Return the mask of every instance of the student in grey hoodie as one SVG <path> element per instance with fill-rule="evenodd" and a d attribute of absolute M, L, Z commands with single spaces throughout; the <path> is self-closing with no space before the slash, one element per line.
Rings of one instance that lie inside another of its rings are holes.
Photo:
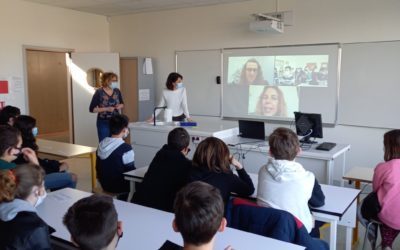
<path fill-rule="evenodd" d="M 325 201 L 325 197 L 317 180 L 312 172 L 305 170 L 301 164 L 294 161 L 295 158 L 300 151 L 300 146 L 297 136 L 292 130 L 285 128 L 276 128 L 269 138 L 270 153 L 273 158 L 268 161 L 268 163 L 260 168 L 258 178 L 257 201 L 258 205 L 266 206 L 287 211 L 296 217 L 302 222 L 309 233 L 310 233 L 314 226 L 314 220 L 308 205 L 315 207 L 323 206 Z M 317 236 L 319 232 L 313 232 L 313 236 Z"/>
<path fill-rule="evenodd" d="M 51 249 L 49 234 L 52 229 L 36 214 L 36 207 L 43 201 L 46 196 L 46 192 L 44 188 L 44 171 L 39 165 L 26 164 L 17 166 L 14 170 L 0 170 L 0 249 L 30 249 L 34 250 Z"/>
<path fill-rule="evenodd" d="M 134 160 L 134 152 L 130 144 L 125 143 L 124 139 L 129 135 L 128 125 L 129 121 L 125 115 L 118 114 L 113 116 L 110 120 L 109 124 L 110 126 L 111 137 L 106 137 L 101 141 L 97 150 L 97 161 L 96 163 L 97 177 L 104 191 L 116 193 L 128 193 L 130 189 L 129 182 L 124 179 L 123 173 L 135 169 Z"/>

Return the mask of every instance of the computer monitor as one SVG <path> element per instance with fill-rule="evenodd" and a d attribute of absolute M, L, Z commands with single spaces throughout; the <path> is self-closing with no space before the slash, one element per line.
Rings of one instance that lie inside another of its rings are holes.
<path fill-rule="evenodd" d="M 240 120 L 238 121 L 239 125 L 239 136 L 243 137 L 244 138 L 249 138 L 256 139 L 265 140 L 265 129 L 264 122 L 256 121 Z"/>
<path fill-rule="evenodd" d="M 295 118 L 296 131 L 297 135 L 302 136 L 304 137 L 300 140 L 301 143 L 305 143 L 309 144 L 316 143 L 316 141 L 311 141 L 310 139 L 311 137 L 318 138 L 323 138 L 322 121 L 321 114 L 309 113 L 294 112 Z"/>

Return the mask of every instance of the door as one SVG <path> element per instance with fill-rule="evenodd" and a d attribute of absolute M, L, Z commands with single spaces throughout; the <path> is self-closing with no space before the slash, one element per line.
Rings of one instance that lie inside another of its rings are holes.
<path fill-rule="evenodd" d="M 103 72 L 107 72 L 111 71 L 119 75 L 119 57 L 118 53 L 72 53 L 71 57 L 72 61 L 70 65 L 70 69 L 72 78 L 72 89 L 73 111 L 74 133 L 74 143 L 94 147 L 98 147 L 98 140 L 96 123 L 97 113 L 89 113 L 89 107 L 91 100 L 96 88 L 91 84 L 88 83 L 88 72 L 96 71 L 100 69 Z M 89 79 L 93 78 L 89 73 Z"/>
<path fill-rule="evenodd" d="M 121 91 L 123 94 L 124 105 L 123 114 L 127 115 L 130 122 L 134 122 L 138 121 L 138 62 L 138 58 L 121 58 L 120 63 L 121 73 L 119 81 L 121 86 Z"/>
<path fill-rule="evenodd" d="M 71 109 L 69 77 L 67 65 L 68 54 L 64 52 L 47 51 L 27 49 L 26 53 L 27 79 L 29 107 L 29 115 L 33 116 L 36 120 L 41 138 L 51 139 L 64 142 L 70 142 L 72 133 L 70 126 L 70 109 Z"/>
<path fill-rule="evenodd" d="M 216 83 L 216 77 L 221 75 L 221 50 L 205 50 L 203 51 L 184 51 L 176 52 L 177 68 L 177 72 L 182 75 L 184 84 L 187 90 L 188 106 L 190 115 L 217 116 L 221 116 L 221 85 Z"/>

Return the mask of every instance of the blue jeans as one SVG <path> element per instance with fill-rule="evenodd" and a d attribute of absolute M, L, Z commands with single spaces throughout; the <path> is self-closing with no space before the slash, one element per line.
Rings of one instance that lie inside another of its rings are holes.
<path fill-rule="evenodd" d="M 76 187 L 76 182 L 73 181 L 72 178 L 71 174 L 67 172 L 58 172 L 54 173 L 51 173 L 46 175 L 44 179 L 45 183 L 45 188 L 48 189 L 52 189 L 50 190 L 65 188 L 67 187 L 74 188 Z"/>
<path fill-rule="evenodd" d="M 110 136 L 109 121 L 110 120 L 99 119 L 98 118 L 96 123 L 98 135 L 99 141 L 100 142 L 105 138 Z"/>

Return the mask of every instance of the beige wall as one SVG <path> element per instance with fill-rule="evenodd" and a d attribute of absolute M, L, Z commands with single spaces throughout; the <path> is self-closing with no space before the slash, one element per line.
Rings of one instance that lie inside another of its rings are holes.
<path fill-rule="evenodd" d="M 394 0 L 279 0 L 279 10 L 292 10 L 294 14 L 294 26 L 286 28 L 284 34 L 278 35 L 252 33 L 248 28 L 251 13 L 266 12 L 273 12 L 275 8 L 275 1 L 256 0 L 247 2 L 176 10 L 121 16 L 111 18 L 110 27 L 111 50 L 117 52 L 122 56 L 153 56 L 156 61 L 156 76 L 158 88 L 158 92 L 163 88 L 166 75 L 175 69 L 174 51 L 179 50 L 214 49 L 232 47 L 242 47 L 339 42 L 343 43 L 354 42 L 392 40 L 400 40 L 400 30 L 397 26 L 400 22 L 400 1 Z M 324 141 L 332 141 L 352 144 L 352 148 L 348 155 L 347 168 L 357 165 L 362 166 L 373 167 L 377 162 L 382 160 L 382 134 L 387 130 L 339 125 L 331 129 L 324 129 L 325 136 Z M 340 173 L 336 171 L 335 180 L 341 179 Z M 268 124 L 267 126 L 271 131 L 275 125 Z"/>
<path fill-rule="evenodd" d="M 105 52 L 109 51 L 109 24 L 106 17 L 58 8 L 51 7 L 39 4 L 30 3 L 19 0 L 0 0 L 0 8 L 1 12 L 0 19 L 0 77 L 16 76 L 20 77 L 24 77 L 23 54 L 22 46 L 27 45 L 43 47 L 64 48 L 74 49 L 78 52 Z M 23 88 L 22 93 L 14 93 L 11 105 L 16 105 L 22 108 L 23 113 L 26 108 L 25 92 Z"/>

